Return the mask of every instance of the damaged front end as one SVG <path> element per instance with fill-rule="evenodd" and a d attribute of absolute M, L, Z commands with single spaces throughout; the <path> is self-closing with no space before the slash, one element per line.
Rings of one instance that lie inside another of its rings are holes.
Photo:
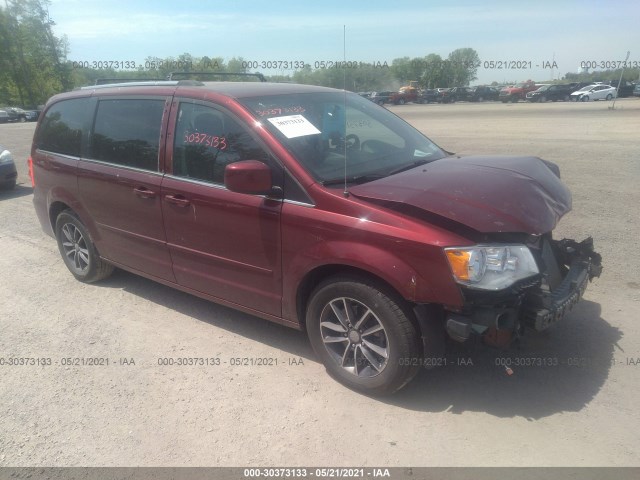
<path fill-rule="evenodd" d="M 589 281 L 599 276 L 602 270 L 601 256 L 593 250 L 593 241 L 590 237 L 581 242 L 567 239 L 553 240 L 550 234 L 538 236 L 528 236 L 527 243 L 520 248 L 529 252 L 536 266 L 515 267 L 518 262 L 525 263 L 529 257 L 518 252 L 511 257 L 509 250 L 515 247 L 505 247 L 501 250 L 494 246 L 488 248 L 484 259 L 474 259 L 469 256 L 464 265 L 469 271 L 469 277 L 460 279 L 460 273 L 456 272 L 455 255 L 460 256 L 460 249 L 451 249 L 447 252 L 454 274 L 461 286 L 465 302 L 463 308 L 445 309 L 445 329 L 451 339 L 461 342 L 480 337 L 490 346 L 507 347 L 528 328 L 538 331 L 543 331 L 562 319 L 581 298 Z M 491 269 L 505 271 L 510 268 L 515 272 L 511 278 L 512 282 L 507 288 L 490 288 L 501 284 L 480 285 L 473 279 L 474 270 L 482 269 L 481 276 L 492 275 Z M 501 254 L 500 258 L 487 258 L 497 250 Z M 517 268 L 520 268 L 522 278 L 517 278 Z M 536 269 L 536 273 L 526 276 Z"/>

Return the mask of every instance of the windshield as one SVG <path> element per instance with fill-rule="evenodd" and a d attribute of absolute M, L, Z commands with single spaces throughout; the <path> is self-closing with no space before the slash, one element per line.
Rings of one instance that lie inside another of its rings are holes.
<path fill-rule="evenodd" d="M 383 177 L 413 166 L 442 158 L 448 155 L 421 133 L 393 114 L 370 101 L 355 94 L 325 92 L 269 96 L 240 99 L 241 103 L 256 115 L 265 127 L 277 137 L 281 142 L 317 180 L 326 184 L 343 183 L 346 169 L 348 183 L 361 183 Z"/>
<path fill-rule="evenodd" d="M 548 90 L 551 86 L 550 85 L 546 85 L 541 87 L 536 90 L 538 92 L 540 92 Z"/>
<path fill-rule="evenodd" d="M 583 87 L 575 92 L 574 93 L 578 92 L 582 92 L 591 90 L 594 86 L 595 85 L 591 85 Z"/>

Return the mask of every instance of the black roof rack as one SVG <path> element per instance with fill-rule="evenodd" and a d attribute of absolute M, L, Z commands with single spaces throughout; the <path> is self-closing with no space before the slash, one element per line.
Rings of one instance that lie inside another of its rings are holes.
<path fill-rule="evenodd" d="M 186 72 L 172 72 L 168 75 L 167 80 L 174 80 L 174 75 L 211 75 L 227 77 L 240 76 L 247 76 L 254 77 L 258 78 L 260 82 L 267 82 L 267 80 L 263 74 L 259 73 L 251 73 L 241 72 L 237 73 L 223 72 L 205 72 L 190 71 Z"/>
<path fill-rule="evenodd" d="M 168 79 L 164 78 L 108 78 L 99 78 L 95 80 L 94 85 L 102 85 L 114 83 L 140 82 L 149 81 L 147 82 L 158 81 L 164 81 Z"/>

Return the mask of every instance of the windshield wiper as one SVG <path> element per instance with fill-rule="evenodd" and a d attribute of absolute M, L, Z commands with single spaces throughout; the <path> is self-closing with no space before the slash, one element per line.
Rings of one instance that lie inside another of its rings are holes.
<path fill-rule="evenodd" d="M 390 171 L 385 176 L 389 176 L 417 167 L 431 162 L 433 160 L 428 160 L 422 159 L 411 163 L 407 165 L 402 166 Z"/>
<path fill-rule="evenodd" d="M 432 160 L 422 159 L 387 172 L 371 173 L 357 176 L 347 177 L 345 182 L 348 184 L 360 184 L 380 179 L 426 164 L 431 162 Z M 324 186 L 344 184 L 346 179 L 343 177 L 341 178 L 335 178 L 321 182 Z"/>
<path fill-rule="evenodd" d="M 369 182 L 375 180 L 386 177 L 388 174 L 375 173 L 363 175 L 348 177 L 346 179 L 346 184 L 357 184 Z M 323 181 L 321 183 L 326 186 L 335 185 L 341 185 L 345 183 L 345 178 L 341 177 Z"/>

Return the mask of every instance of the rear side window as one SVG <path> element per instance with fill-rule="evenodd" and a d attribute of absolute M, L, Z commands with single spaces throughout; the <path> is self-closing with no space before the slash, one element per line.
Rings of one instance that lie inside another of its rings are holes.
<path fill-rule="evenodd" d="M 90 158 L 120 165 L 154 171 L 158 171 L 158 155 L 163 113 L 165 101 L 161 99 L 111 99 L 99 101 L 90 143 Z"/>
<path fill-rule="evenodd" d="M 81 149 L 81 143 L 83 127 L 86 123 L 89 113 L 89 98 L 79 98 L 61 101 L 55 104 L 48 109 L 39 127 L 36 137 L 36 148 L 56 153 L 79 157 Z"/>

